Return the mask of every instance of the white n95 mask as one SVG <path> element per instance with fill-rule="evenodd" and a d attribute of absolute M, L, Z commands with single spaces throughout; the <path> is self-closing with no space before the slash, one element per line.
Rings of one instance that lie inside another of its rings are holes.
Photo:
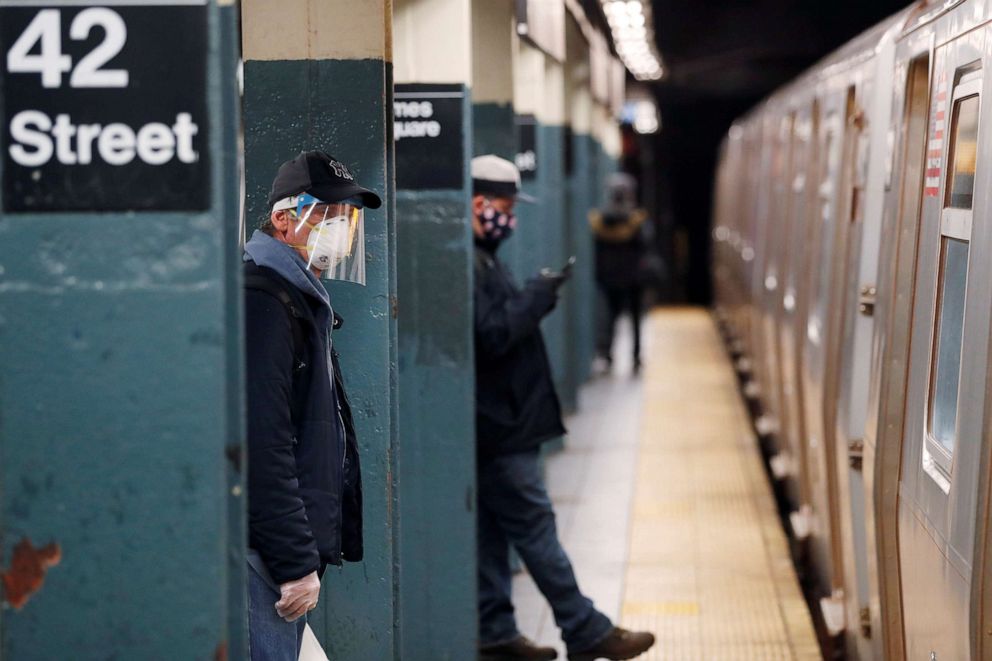
<path fill-rule="evenodd" d="M 291 232 L 301 233 L 305 225 L 311 228 L 305 245 L 292 245 L 306 251 L 308 260 L 307 267 L 320 269 L 322 278 L 354 282 L 361 285 L 365 284 L 364 224 L 364 209 L 350 200 L 334 203 L 326 203 L 307 194 L 302 194 L 278 202 L 274 209 L 287 209 L 294 213 L 297 220 Z"/>
<path fill-rule="evenodd" d="M 340 215 L 321 222 L 311 229 L 307 243 L 307 250 L 309 257 L 309 266 L 313 266 L 322 271 L 331 271 L 344 260 L 351 255 L 354 233 L 347 216 Z"/>

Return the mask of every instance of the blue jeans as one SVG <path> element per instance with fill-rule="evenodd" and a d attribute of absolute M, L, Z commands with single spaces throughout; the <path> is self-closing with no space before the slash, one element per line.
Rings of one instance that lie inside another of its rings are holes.
<path fill-rule="evenodd" d="M 282 596 L 272 587 L 249 565 L 247 570 L 248 576 L 248 584 L 249 648 L 251 661 L 298 661 L 306 620 L 306 615 L 289 624 L 277 614 L 275 604 Z"/>
<path fill-rule="evenodd" d="M 554 512 L 545 487 L 537 450 L 495 457 L 481 464 L 478 469 L 478 515 L 480 644 L 486 646 L 509 642 L 520 636 L 516 625 L 511 597 L 512 577 L 509 562 L 509 546 L 513 545 L 536 584 L 552 608 L 556 622 L 570 653 L 581 652 L 594 646 L 608 635 L 614 625 L 580 591 L 570 562 L 558 539 Z"/>

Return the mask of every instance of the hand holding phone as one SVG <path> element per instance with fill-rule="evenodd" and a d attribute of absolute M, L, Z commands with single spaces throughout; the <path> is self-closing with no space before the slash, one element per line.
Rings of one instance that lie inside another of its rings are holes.
<path fill-rule="evenodd" d="M 543 268 L 540 272 L 541 277 L 552 282 L 556 290 L 570 278 L 572 269 L 576 262 L 576 258 L 573 254 L 559 271 L 554 271 L 549 268 Z"/>

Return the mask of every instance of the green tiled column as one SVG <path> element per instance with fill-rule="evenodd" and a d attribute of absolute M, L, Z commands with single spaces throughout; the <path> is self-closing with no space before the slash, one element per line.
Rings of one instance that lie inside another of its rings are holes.
<path fill-rule="evenodd" d="M 562 64 L 523 40 L 517 40 L 514 61 L 514 101 L 517 114 L 535 117 L 536 125 L 537 171 L 533 178 L 524 178 L 523 190 L 539 200 L 534 204 L 518 204 L 516 208 L 519 219 L 516 237 L 509 242 L 517 244 L 514 265 L 520 280 L 535 276 L 541 268 L 560 269 L 568 258 L 566 224 L 564 160 L 565 119 L 564 104 L 564 81 Z M 556 308 L 541 324 L 557 389 L 565 405 L 575 401 L 574 392 L 566 376 L 568 319 L 571 312 L 569 295 L 563 289 Z"/>
<path fill-rule="evenodd" d="M 475 515 L 475 384 L 472 297 L 473 262 L 469 165 L 472 137 L 470 0 L 398 1 L 395 6 L 396 107 L 430 104 L 429 120 L 438 121 L 439 138 L 403 137 L 396 142 L 398 186 L 396 208 L 398 235 L 400 445 L 398 459 L 399 472 L 398 623 L 397 659 L 416 661 L 456 661 L 475 658 L 478 638 Z M 405 134 L 400 128 L 414 126 L 402 112 L 397 114 L 397 137 Z"/>
<path fill-rule="evenodd" d="M 569 376 L 576 391 L 588 379 L 594 350 L 594 308 L 596 292 L 594 278 L 595 267 L 592 235 L 588 221 L 588 213 L 593 205 L 593 196 L 596 182 L 592 173 L 592 141 L 588 133 L 576 132 L 571 134 L 573 167 L 567 181 L 568 221 L 570 228 L 570 253 L 577 256 L 577 265 L 571 284 L 572 304 L 569 331 Z"/>
<path fill-rule="evenodd" d="M 566 163 L 566 231 L 568 252 L 578 258 L 568 292 L 570 314 L 568 319 L 566 377 L 570 387 L 566 390 L 573 398 L 568 404 L 577 409 L 578 390 L 589 376 L 594 346 L 594 307 L 596 294 L 594 279 L 595 270 L 592 235 L 588 221 L 588 214 L 592 205 L 595 182 L 591 172 L 591 157 L 589 147 L 589 138 L 592 128 L 591 54 L 590 45 L 578 22 L 570 16 L 566 19 L 565 108 L 570 128 L 565 138 L 570 141 Z"/>
<path fill-rule="evenodd" d="M 237 458 L 241 444 L 241 290 L 238 270 L 236 136 L 238 117 L 233 72 L 235 22 L 231 10 L 211 3 L 188 7 L 191 21 L 202 21 L 207 39 L 200 52 L 175 52 L 176 66 L 207 66 L 206 92 L 193 86 L 185 103 L 196 104 L 205 92 L 207 116 L 192 117 L 210 128 L 192 143 L 199 155 L 209 154 L 207 207 L 203 211 L 65 212 L 0 214 L 0 531 L 0 570 L 8 581 L 0 614 L 0 659 L 208 659 L 245 657 L 243 626 L 243 492 L 228 457 Z M 122 180 L 134 174 L 131 164 L 119 166 Z M 31 580 L 38 567 L 47 569 L 42 583 Z M 126 59 L 141 56 L 125 49 Z"/>
<path fill-rule="evenodd" d="M 311 615 L 311 624 L 331 658 L 340 661 L 392 660 L 396 653 L 397 527 L 400 474 L 397 470 L 398 436 L 396 289 L 392 130 L 392 65 L 388 59 L 390 3 L 385 0 L 362 2 L 303 0 L 273 3 L 262 0 L 247 0 L 242 4 L 245 65 L 245 146 L 248 228 L 256 227 L 266 214 L 265 196 L 279 164 L 305 149 L 322 148 L 350 166 L 358 181 L 376 190 L 385 200 L 382 209 L 365 211 L 367 286 L 327 282 L 333 307 L 346 321 L 334 336 L 355 417 L 362 461 L 365 508 L 365 561 L 338 569 L 330 567 L 324 577 L 320 607 Z"/>

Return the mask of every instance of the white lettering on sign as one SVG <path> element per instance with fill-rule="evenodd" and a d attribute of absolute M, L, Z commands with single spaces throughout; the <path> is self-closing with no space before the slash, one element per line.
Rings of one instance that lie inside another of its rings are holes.
<path fill-rule="evenodd" d="M 404 138 L 421 138 L 425 137 L 436 138 L 440 136 L 441 132 L 441 126 L 439 122 L 432 120 L 430 121 L 421 121 L 395 122 L 394 127 L 395 141 Z"/>
<path fill-rule="evenodd" d="M 401 101 L 394 101 L 394 118 L 399 119 L 428 119 L 434 116 L 434 108 L 432 103 L 428 101 L 415 101 L 411 102 Z"/>
<path fill-rule="evenodd" d="M 394 140 L 399 140 L 405 138 L 436 138 L 441 135 L 442 129 L 440 122 L 431 119 L 434 115 L 434 104 L 429 101 L 394 101 L 394 120 L 420 120 L 418 121 L 394 121 Z"/>
<path fill-rule="evenodd" d="M 10 131 L 13 142 L 10 146 L 9 153 L 15 163 L 25 167 L 40 167 L 50 162 L 53 157 L 60 163 L 66 165 L 86 165 L 92 163 L 95 155 L 110 165 L 126 165 L 137 159 L 150 165 L 162 165 L 175 159 L 186 164 L 197 162 L 199 155 L 193 146 L 193 139 L 200 130 L 189 113 L 179 113 L 171 126 L 157 122 L 151 122 L 137 129 L 121 123 L 101 124 L 73 124 L 68 114 L 58 114 L 54 121 L 45 113 L 34 110 L 24 110 L 11 119 Z"/>
<path fill-rule="evenodd" d="M 104 2 L 75 0 L 0 0 L 0 86 L 3 96 L 0 111 L 0 201 L 3 213 L 70 211 L 200 211 L 210 208 L 213 182 L 209 135 L 212 98 L 208 93 L 210 64 L 214 56 L 210 32 L 210 4 L 205 0 L 119 0 Z"/>
<path fill-rule="evenodd" d="M 45 9 L 40 11 L 12 45 L 6 56 L 7 70 L 12 73 L 40 73 L 43 88 L 53 89 L 61 87 L 63 74 L 72 71 L 69 84 L 74 88 L 119 88 L 128 86 L 128 72 L 124 70 L 102 70 L 102 66 L 120 53 L 127 40 L 126 24 L 118 13 L 106 8 L 96 7 L 84 10 L 73 19 L 69 31 L 70 39 L 84 42 L 96 26 L 104 31 L 104 39 L 98 46 L 82 58 L 73 71 L 71 56 L 62 53 L 61 13 L 59 9 Z M 31 53 L 37 46 L 38 54 Z"/>

